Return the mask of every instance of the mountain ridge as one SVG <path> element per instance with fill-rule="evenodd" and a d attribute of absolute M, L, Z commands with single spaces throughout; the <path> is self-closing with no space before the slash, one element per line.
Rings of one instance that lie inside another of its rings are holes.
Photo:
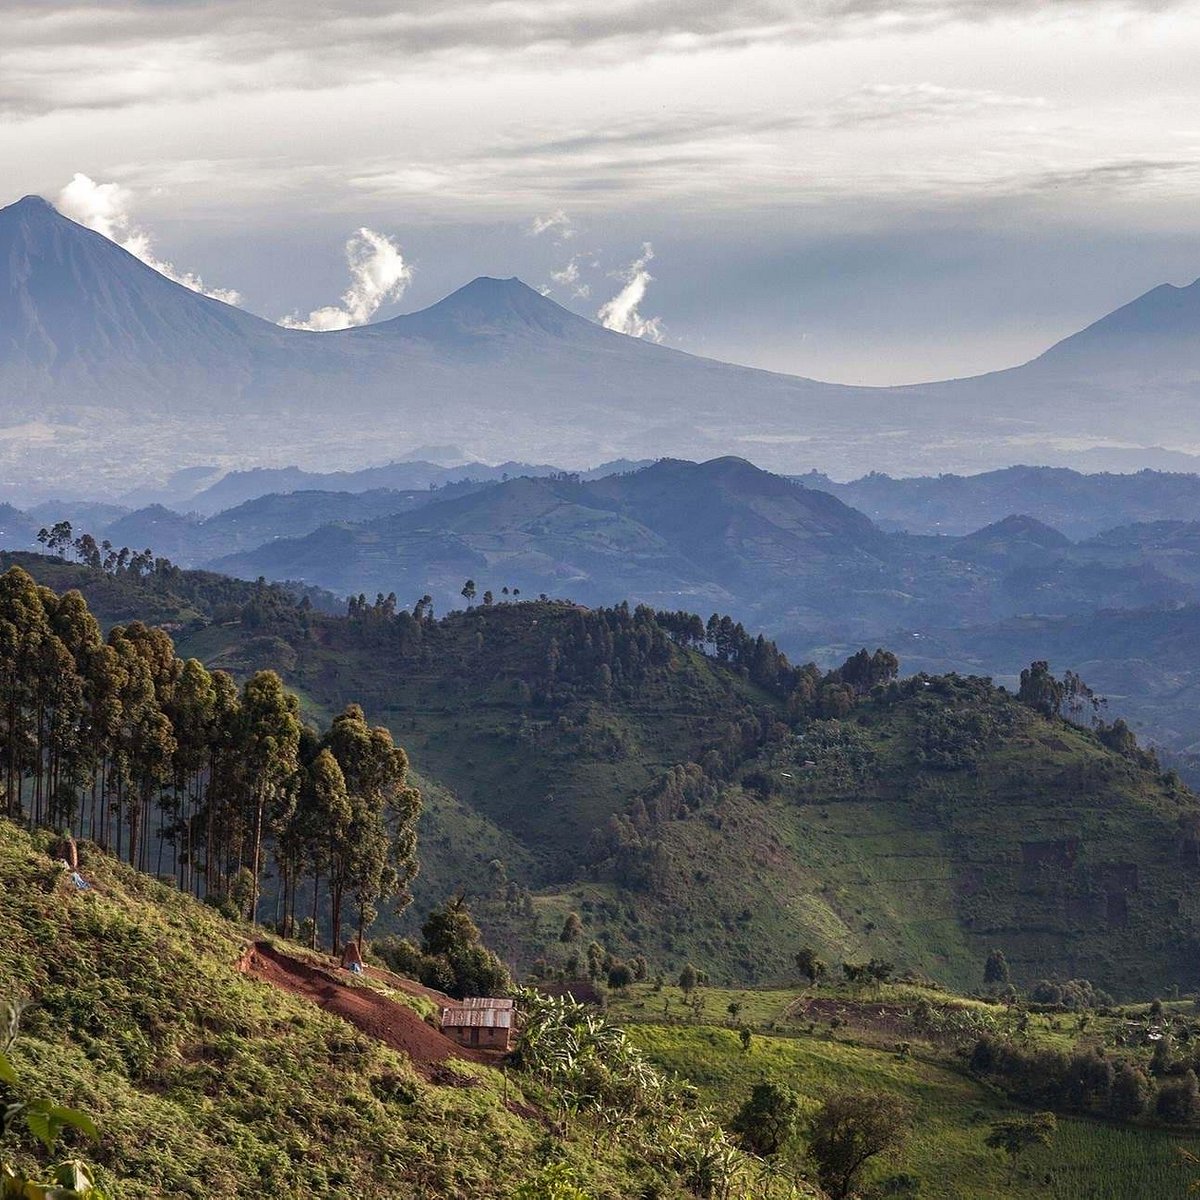
<path fill-rule="evenodd" d="M 473 444 L 493 460 L 505 457 L 571 463 L 621 457 L 709 458 L 732 450 L 781 471 L 819 462 L 824 469 L 998 466 L 1032 447 L 1059 459 L 1105 444 L 1175 446 L 1199 395 L 1200 355 L 1189 332 L 1196 287 L 1148 293 L 1028 363 L 989 375 L 893 388 L 851 387 L 711 360 L 603 329 L 513 279 L 477 278 L 427 309 L 333 334 L 287 330 L 170 282 L 108 240 L 65 219 L 44 201 L 22 200 L 0 213 L 0 429 L 0 464 L 16 477 L 28 477 L 27 450 L 34 443 L 53 477 L 83 470 L 113 491 L 128 491 L 134 474 L 199 465 L 353 467 L 383 444 L 398 452 L 423 444 Z M 1168 326 L 1162 337 L 1146 338 L 1143 328 L 1161 308 Z"/>

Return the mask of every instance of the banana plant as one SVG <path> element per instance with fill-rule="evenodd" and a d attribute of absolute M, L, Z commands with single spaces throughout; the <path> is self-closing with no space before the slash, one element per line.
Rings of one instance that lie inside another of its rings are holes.
<path fill-rule="evenodd" d="M 87 1114 L 72 1108 L 54 1104 L 43 1098 L 25 1096 L 21 1077 L 9 1055 L 19 1032 L 22 1006 L 11 1001 L 0 1001 L 0 1140 L 20 1126 L 49 1153 L 53 1152 L 63 1132 L 68 1128 L 76 1130 L 94 1142 L 100 1138 L 95 1125 Z M 40 1182 L 20 1172 L 11 1163 L 0 1161 L 0 1200 L 106 1200 L 96 1184 L 92 1169 L 80 1160 L 69 1159 L 53 1167 L 51 1182 Z"/>

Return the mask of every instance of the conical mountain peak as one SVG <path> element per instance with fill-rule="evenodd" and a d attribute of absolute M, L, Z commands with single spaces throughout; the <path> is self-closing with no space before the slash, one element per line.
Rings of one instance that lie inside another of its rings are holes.
<path fill-rule="evenodd" d="M 543 295 L 516 277 L 504 278 L 480 276 L 426 309 L 369 327 L 374 330 L 443 343 L 471 342 L 498 336 L 530 334 L 560 338 L 601 332 L 597 326 Z"/>
<path fill-rule="evenodd" d="M 18 216 L 35 213 L 52 214 L 61 216 L 50 202 L 37 194 L 29 194 L 0 210 L 0 216 L 7 214 Z"/>

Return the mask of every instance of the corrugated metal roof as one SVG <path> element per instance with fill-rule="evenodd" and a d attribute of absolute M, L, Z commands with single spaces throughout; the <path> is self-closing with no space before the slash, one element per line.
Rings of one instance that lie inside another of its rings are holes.
<path fill-rule="evenodd" d="M 483 1027 L 508 1029 L 512 1027 L 513 1012 L 511 1008 L 505 1009 L 474 1007 L 476 1008 L 455 1007 L 443 1009 L 441 1023 L 443 1028 Z"/>
<path fill-rule="evenodd" d="M 481 1008 L 512 1009 L 515 1001 L 511 998 L 483 997 L 466 997 L 449 1007 L 462 1008 Z"/>

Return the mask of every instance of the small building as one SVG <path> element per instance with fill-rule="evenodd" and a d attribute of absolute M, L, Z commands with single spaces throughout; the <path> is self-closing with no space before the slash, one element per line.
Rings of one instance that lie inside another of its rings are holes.
<path fill-rule="evenodd" d="M 468 997 L 442 1009 L 441 1028 L 444 1034 L 462 1046 L 507 1052 L 510 1048 L 514 1022 L 514 1004 L 511 998 Z"/>

